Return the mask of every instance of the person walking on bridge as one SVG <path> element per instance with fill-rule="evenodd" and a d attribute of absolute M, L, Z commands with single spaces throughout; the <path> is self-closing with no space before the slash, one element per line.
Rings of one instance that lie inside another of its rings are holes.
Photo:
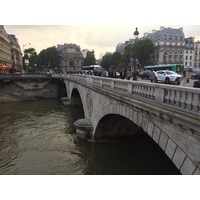
<path fill-rule="evenodd" d="M 155 82 L 156 78 L 155 73 L 152 68 L 151 71 L 149 73 L 149 78 L 151 82 L 151 83 Z"/>
<path fill-rule="evenodd" d="M 126 72 L 124 68 L 120 71 L 120 77 L 121 79 L 125 79 L 126 75 Z"/>
<path fill-rule="evenodd" d="M 181 79 L 180 86 L 188 86 L 189 81 L 189 77 L 188 79 L 187 74 L 185 70 L 184 70 L 182 74 Z"/>
<path fill-rule="evenodd" d="M 133 75 L 133 74 L 130 69 L 129 69 L 126 74 L 126 79 L 129 80 L 130 80 L 130 79 Z"/>

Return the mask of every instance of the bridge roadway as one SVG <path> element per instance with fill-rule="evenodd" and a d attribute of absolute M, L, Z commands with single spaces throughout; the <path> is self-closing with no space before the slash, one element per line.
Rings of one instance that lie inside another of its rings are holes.
<path fill-rule="evenodd" d="M 91 76 L 81 75 L 65 75 L 64 79 L 65 81 L 69 102 L 73 104 L 73 103 L 77 102 L 77 93 L 78 93 L 82 103 L 84 111 L 85 119 L 82 119 L 87 127 L 85 130 L 77 125 L 79 120 L 74 123 L 78 134 L 90 134 L 91 139 L 98 139 L 98 136 L 103 136 L 98 131 L 99 124 L 103 121 L 111 122 L 112 118 L 105 118 L 108 116 L 114 117 L 114 115 L 122 116 L 128 119 L 141 128 L 155 141 L 178 168 L 182 174 L 200 174 L 200 97 L 200 89 L 189 87 L 182 87 L 178 85 L 170 85 L 138 81 L 132 81 Z M 125 136 L 125 132 L 121 135 L 119 131 L 116 131 L 116 136 Z M 121 121 L 115 122 L 114 126 L 118 126 Z M 131 131 L 138 130 L 135 126 Z M 124 127 L 127 125 L 123 125 L 125 130 L 129 130 Z"/>
<path fill-rule="evenodd" d="M 189 79 L 188 87 L 193 87 L 194 82 L 198 80 Z M 151 82 L 147 79 L 144 79 L 138 78 L 137 81 L 144 82 Z M 171 83 L 171 85 L 178 85 L 175 83 Z M 166 83 L 161 83 L 160 81 L 160 84 L 164 84 Z"/>
<path fill-rule="evenodd" d="M 58 74 L 52 75 L 54 74 L 38 73 L 26 73 L 18 74 L 4 73 L 0 73 L 0 80 L 5 80 L 3 81 L 10 80 L 17 80 L 32 79 L 50 79 L 55 78 L 53 79 L 62 78 L 63 76 L 62 74 Z"/>

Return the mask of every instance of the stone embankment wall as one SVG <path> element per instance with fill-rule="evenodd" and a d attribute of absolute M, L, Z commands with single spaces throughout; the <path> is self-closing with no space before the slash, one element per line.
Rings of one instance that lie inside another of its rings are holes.
<path fill-rule="evenodd" d="M 0 86 L 0 102 L 9 102 L 18 101 L 31 100 L 35 100 L 41 98 L 54 98 L 58 97 L 59 92 L 57 91 L 59 90 L 58 83 L 50 80 L 27 80 L 25 81 L 12 81 L 4 82 L 6 81 L 1 81 Z"/>

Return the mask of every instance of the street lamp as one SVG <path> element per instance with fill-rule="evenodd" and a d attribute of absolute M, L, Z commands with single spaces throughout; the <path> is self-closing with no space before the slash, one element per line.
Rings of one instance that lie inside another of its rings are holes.
<path fill-rule="evenodd" d="M 136 71 L 136 66 L 138 63 L 138 59 L 136 58 L 137 59 L 132 59 L 131 57 L 131 63 L 133 67 L 134 74 L 133 75 L 133 80 L 137 80 Z M 133 34 L 135 37 L 135 44 L 137 42 L 139 33 L 137 26 L 136 29 L 134 33 Z"/>
<path fill-rule="evenodd" d="M 135 43 L 136 43 L 138 38 L 139 32 L 137 26 L 136 29 L 134 33 L 133 33 L 135 37 Z"/>

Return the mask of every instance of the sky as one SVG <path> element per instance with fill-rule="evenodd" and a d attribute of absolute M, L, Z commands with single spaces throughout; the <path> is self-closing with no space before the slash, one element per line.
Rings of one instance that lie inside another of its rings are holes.
<path fill-rule="evenodd" d="M 157 25 L 3 25 L 7 33 L 16 35 L 18 39 L 19 44 L 22 50 L 29 48 L 34 48 L 38 54 L 42 50 L 53 46 L 57 46 L 57 44 L 71 43 L 79 45 L 82 51 L 84 49 L 92 50 L 94 49 L 96 59 L 107 52 L 114 52 L 118 43 L 123 43 L 127 40 L 134 38 L 133 34 L 136 27 L 138 27 L 139 37 L 143 36 L 144 32 L 152 32 L 153 28 L 158 31 L 163 24 L 159 25 L 161 26 Z M 195 25 L 191 26 L 185 25 L 167 25 L 164 27 L 178 28 L 183 27 L 183 31 L 186 37 L 195 37 L 195 40 L 200 40 L 200 26 Z"/>
<path fill-rule="evenodd" d="M 79 45 L 83 51 L 83 49 L 94 50 L 96 59 L 108 52 L 114 52 L 118 43 L 122 43 L 134 37 L 135 28 L 138 27 L 139 33 L 139 37 L 142 37 L 145 32 L 150 32 L 153 30 L 159 30 L 161 26 L 175 28 L 183 27 L 183 31 L 186 37 L 195 37 L 195 41 L 200 40 L 200 26 L 198 12 L 199 14 L 198 7 L 195 0 L 190 0 L 190 5 L 194 5 L 190 10 L 188 6 L 177 1 L 168 0 L 164 5 L 161 5 L 160 1 L 155 0 L 147 1 L 141 0 L 135 3 L 129 0 L 125 0 L 113 3 L 113 1 L 107 0 L 99 0 L 95 1 L 87 0 L 82 1 L 78 0 L 62 4 L 66 1 L 58 0 L 56 4 L 35 0 L 35 3 L 29 1 L 22 9 L 20 1 L 4 2 L 5 6 L 9 6 L 9 14 L 7 9 L 1 9 L 2 16 L 6 16 L 0 18 L 0 22 L 4 27 L 7 33 L 16 35 L 17 38 L 22 50 L 30 47 L 34 48 L 38 54 L 43 49 L 65 43 L 73 43 Z M 20 7 L 18 10 L 15 8 Z"/>

